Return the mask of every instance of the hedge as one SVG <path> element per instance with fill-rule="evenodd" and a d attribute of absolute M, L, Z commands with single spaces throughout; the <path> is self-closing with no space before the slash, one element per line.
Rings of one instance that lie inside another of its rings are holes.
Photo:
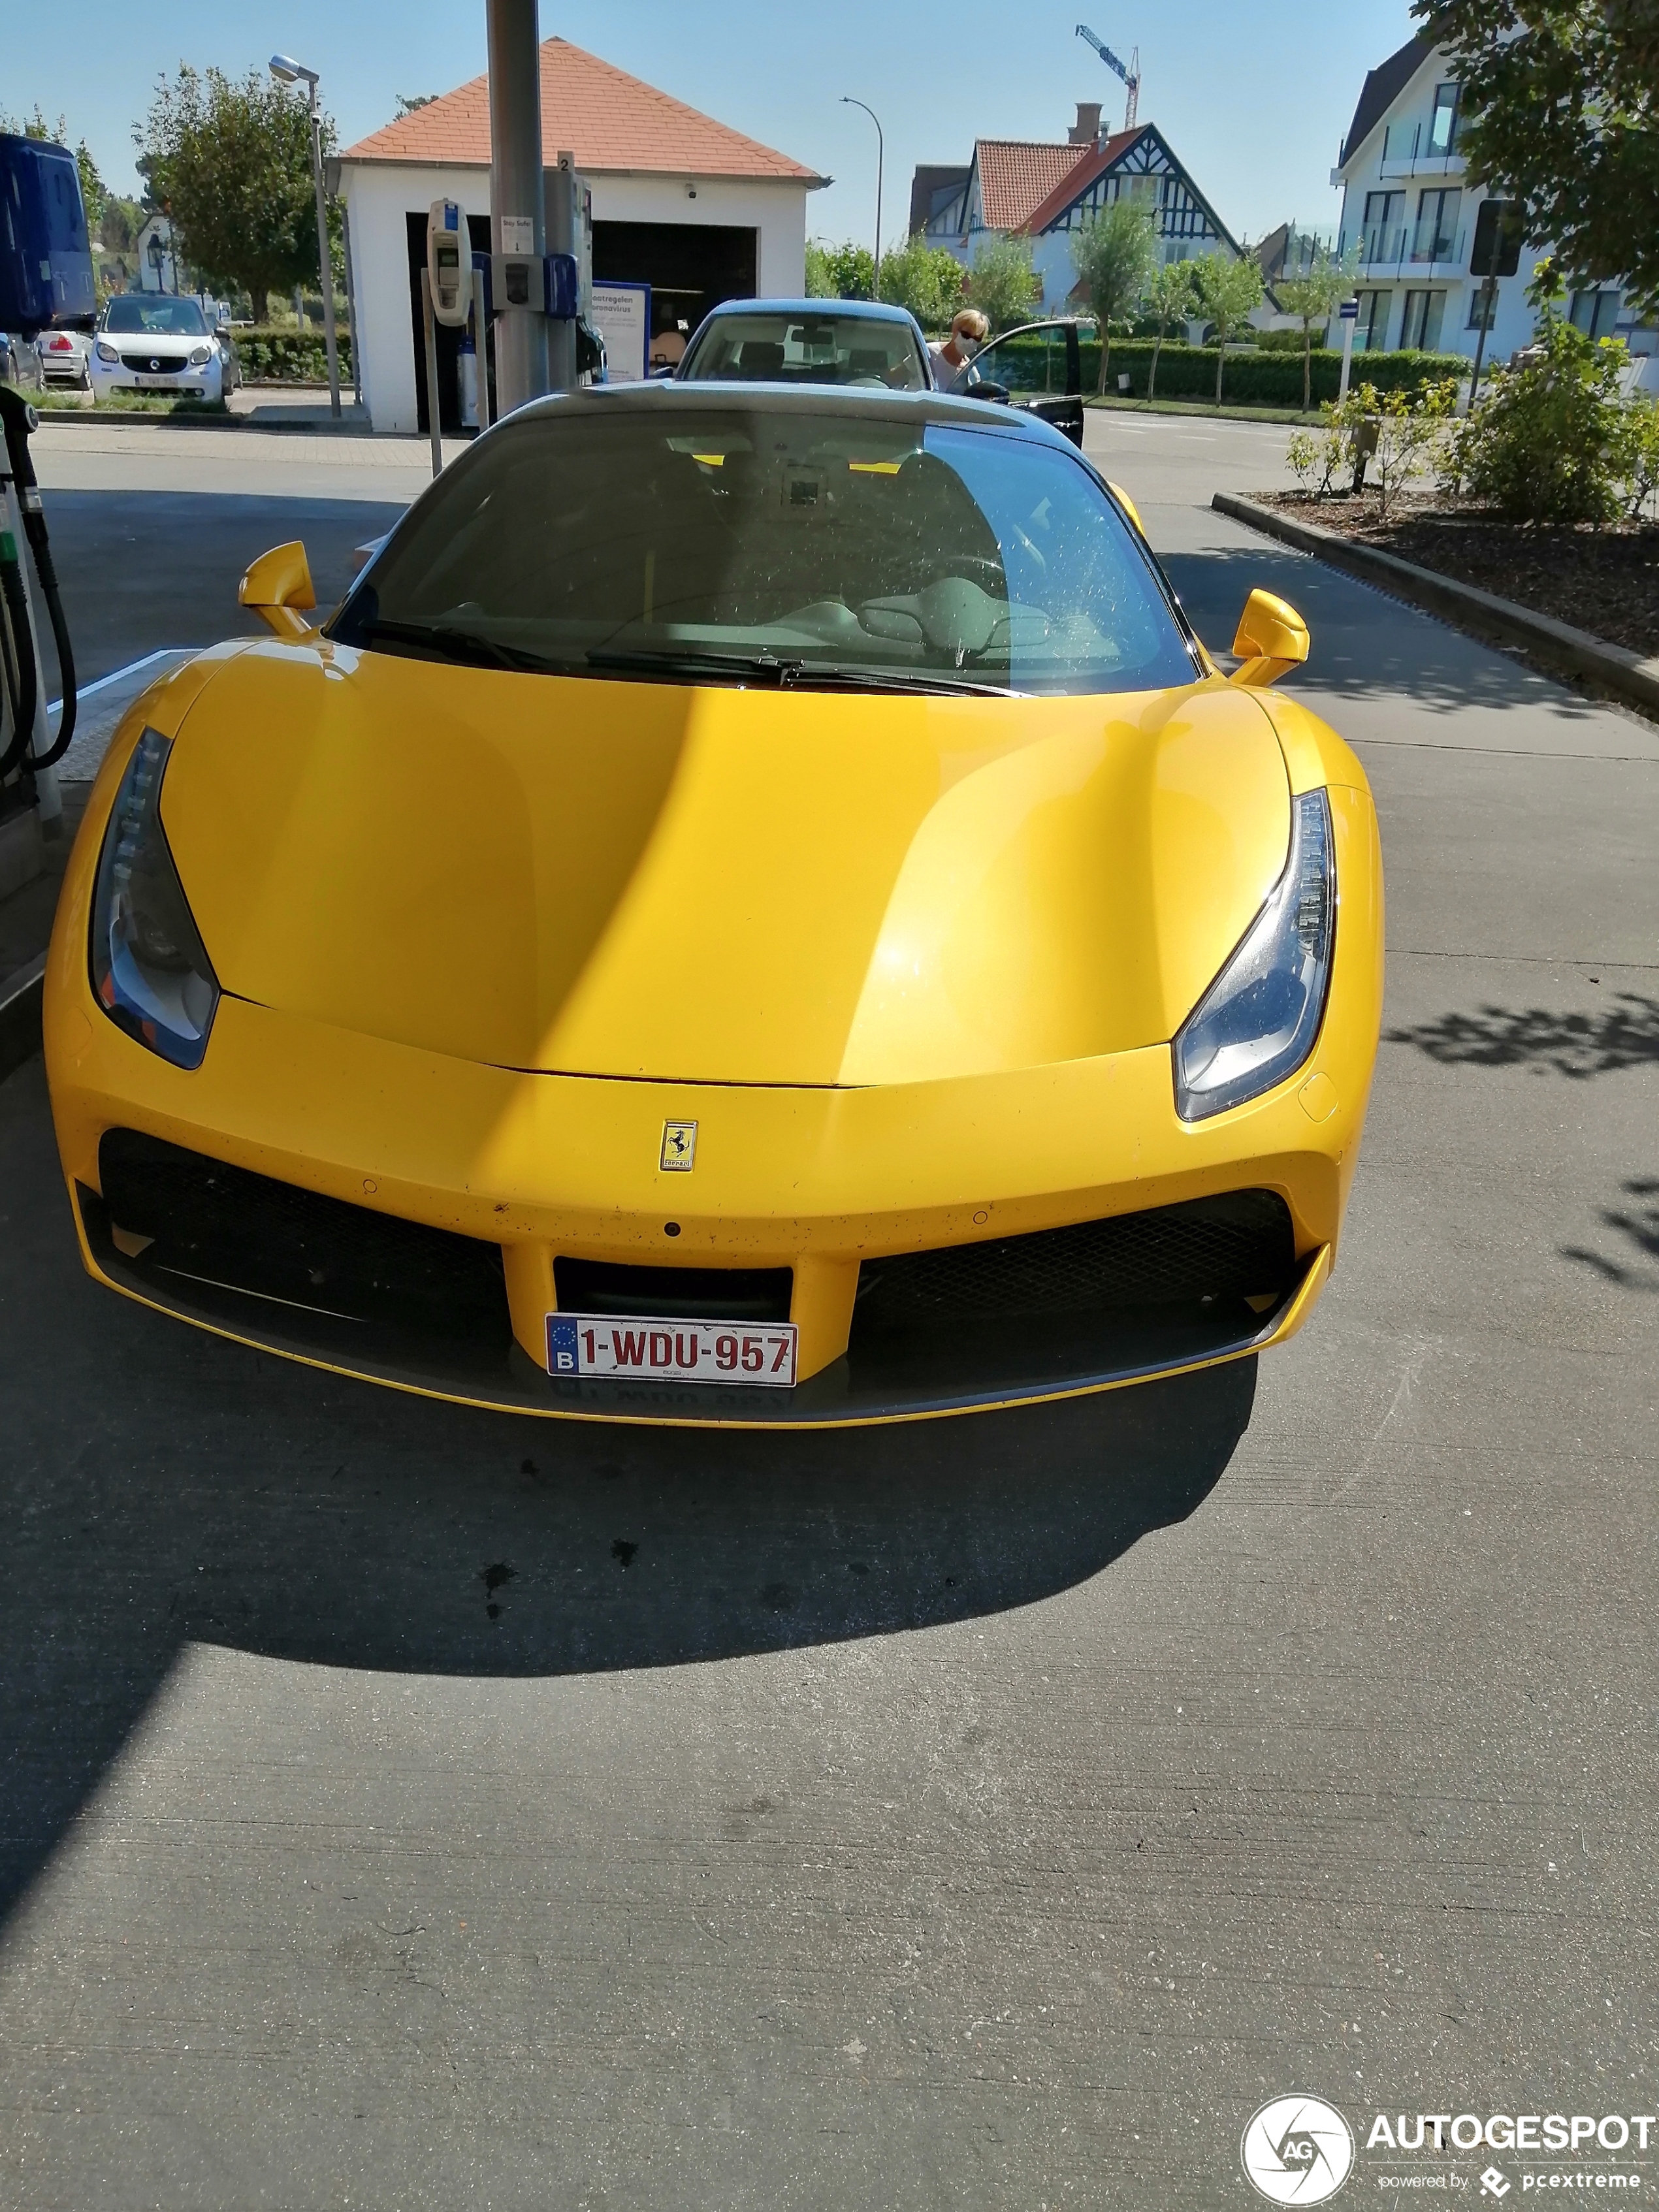
<path fill-rule="evenodd" d="M 244 380 L 257 382 L 285 381 L 309 383 L 325 383 L 327 373 L 325 335 L 320 329 L 257 325 L 232 331 Z M 351 350 L 348 330 L 340 327 L 336 336 L 342 380 L 350 380 Z"/>
<path fill-rule="evenodd" d="M 1224 402 L 1300 409 L 1303 394 L 1302 355 L 1243 349 L 1227 353 L 1223 384 Z M 1429 381 L 1468 376 L 1470 364 L 1462 356 L 1397 350 L 1354 355 L 1351 383 L 1371 382 L 1380 392 L 1418 387 Z M 1218 354 L 1213 347 L 1195 347 L 1183 343 L 1164 343 L 1158 362 L 1157 398 L 1213 400 Z M 1154 346 L 1151 340 L 1125 339 L 1112 342 L 1108 375 L 1109 393 L 1116 394 L 1119 374 L 1131 376 L 1131 396 L 1146 398 Z M 1342 356 L 1338 349 L 1316 347 L 1311 354 L 1311 392 L 1314 403 L 1337 398 Z M 1092 394 L 1098 380 L 1100 350 L 1098 339 L 1085 338 L 1081 343 L 1083 388 Z"/>

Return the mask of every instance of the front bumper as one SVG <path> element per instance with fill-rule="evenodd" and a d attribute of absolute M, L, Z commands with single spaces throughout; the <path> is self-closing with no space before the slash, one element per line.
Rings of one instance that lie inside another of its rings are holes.
<path fill-rule="evenodd" d="M 94 804 L 67 878 L 47 972 L 44 1023 L 54 1118 L 87 1267 L 109 1287 L 242 1342 L 406 1389 L 520 1412 L 672 1423 L 805 1425 L 901 1419 L 1073 1395 L 1248 1355 L 1291 1334 L 1310 1310 L 1332 1267 L 1365 1109 L 1381 1004 L 1381 873 L 1369 796 L 1332 787 L 1340 905 L 1330 1006 L 1314 1054 L 1294 1078 L 1260 1100 L 1193 1127 L 1176 1115 L 1167 1046 L 1000 1074 L 865 1089 L 728 1086 L 531 1073 L 459 1060 L 224 997 L 202 1067 L 174 1069 L 116 1029 L 93 1000 L 87 975 L 88 906 L 106 809 Z M 506 1323 L 495 1342 L 400 1343 L 299 1304 L 248 1294 L 231 1282 L 149 1270 L 101 1199 L 100 1141 L 127 1129 L 325 1198 L 500 1249 Z M 861 1266 L 884 1256 L 972 1246 L 1248 1190 L 1277 1193 L 1288 1210 L 1292 1259 L 1267 1302 L 989 1320 L 939 1338 L 872 1342 L 854 1326 Z M 802 1381 L 791 1391 L 550 1378 L 544 1349 L 559 1258 L 653 1267 L 791 1269 Z M 662 1171 L 664 1123 L 698 1122 L 694 1172 Z"/>
<path fill-rule="evenodd" d="M 217 363 L 145 380 L 138 373 L 99 362 L 94 356 L 88 363 L 88 380 L 94 397 L 117 392 L 131 392 L 153 398 L 188 398 L 212 401 L 222 397 L 222 374 Z"/>

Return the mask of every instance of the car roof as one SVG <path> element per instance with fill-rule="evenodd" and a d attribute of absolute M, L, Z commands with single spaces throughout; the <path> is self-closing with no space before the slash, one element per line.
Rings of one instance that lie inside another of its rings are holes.
<path fill-rule="evenodd" d="M 1036 415 L 996 403 L 927 391 L 902 392 L 834 386 L 738 381 L 702 382 L 650 379 L 550 394 L 513 411 L 497 427 L 556 415 L 599 416 L 608 412 L 705 410 L 712 413 L 847 415 L 898 423 L 920 421 L 1057 447 L 1076 459 L 1083 458 L 1070 440 Z"/>
<path fill-rule="evenodd" d="M 757 313 L 793 316 L 823 316 L 897 322 L 915 328 L 915 319 L 909 310 L 902 306 L 887 302 L 814 297 L 795 299 L 767 297 L 725 301 L 709 310 L 705 321 L 730 314 Z"/>

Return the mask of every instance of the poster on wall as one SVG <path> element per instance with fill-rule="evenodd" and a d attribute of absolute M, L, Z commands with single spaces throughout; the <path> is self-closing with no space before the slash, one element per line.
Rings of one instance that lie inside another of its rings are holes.
<path fill-rule="evenodd" d="M 594 281 L 592 288 L 592 319 L 606 346 L 606 380 L 611 383 L 643 380 L 647 374 L 650 328 L 650 288 L 647 284 Z"/>

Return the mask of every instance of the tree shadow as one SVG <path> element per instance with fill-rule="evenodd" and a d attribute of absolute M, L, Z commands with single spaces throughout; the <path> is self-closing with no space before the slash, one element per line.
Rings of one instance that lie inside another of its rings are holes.
<path fill-rule="evenodd" d="M 1561 1256 L 1589 1267 L 1618 1288 L 1659 1293 L 1659 1178 L 1633 1178 L 1620 1186 L 1624 1197 L 1639 1202 L 1632 1207 L 1602 1208 L 1597 1216 L 1602 1226 L 1623 1237 L 1629 1249 L 1624 1259 L 1613 1259 L 1584 1247 L 1560 1247 Z M 1631 1265 L 1632 1255 L 1641 1265 Z"/>
<path fill-rule="evenodd" d="M 1576 1081 L 1659 1060 L 1659 1000 L 1621 991 L 1603 1012 L 1584 1014 L 1484 1006 L 1473 1012 L 1450 1012 L 1435 1021 L 1385 1031 L 1386 1042 L 1412 1045 L 1443 1065 L 1529 1066 L 1540 1073 L 1550 1070 Z"/>
<path fill-rule="evenodd" d="M 998 1414 L 854 1431 L 781 1434 L 617 1428 L 479 1413 L 351 1383 L 204 1335 L 96 1288 L 81 1272 L 53 1152 L 39 1060 L 0 1087 L 0 1307 L 9 1334 L 0 1388 L 7 1541 L 1 1566 L 0 1910 L 29 1882 L 131 1734 L 185 1643 L 202 1640 L 285 1660 L 361 1669 L 517 1677 L 668 1666 L 914 1630 L 1039 1602 L 1096 1576 L 1147 1534 L 1191 1515 L 1218 1480 L 1251 1417 L 1254 1360 L 1105 1395 Z"/>

